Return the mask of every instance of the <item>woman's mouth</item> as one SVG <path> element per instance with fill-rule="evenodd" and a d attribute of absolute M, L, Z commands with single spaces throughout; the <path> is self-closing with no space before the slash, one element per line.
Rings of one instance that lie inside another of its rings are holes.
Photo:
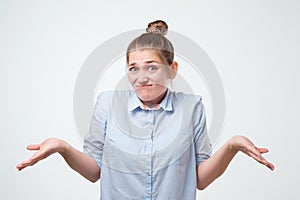
<path fill-rule="evenodd" d="M 144 84 L 142 85 L 138 85 L 137 88 L 139 89 L 152 87 L 154 85 L 152 84 Z"/>

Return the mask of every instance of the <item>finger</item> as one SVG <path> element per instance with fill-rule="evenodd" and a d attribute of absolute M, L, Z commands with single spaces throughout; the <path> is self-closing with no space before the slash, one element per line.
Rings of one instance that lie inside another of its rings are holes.
<path fill-rule="evenodd" d="M 43 159 L 47 157 L 44 152 L 39 151 L 34 154 L 33 155 L 29 160 L 32 162 L 36 162 Z"/>
<path fill-rule="evenodd" d="M 271 163 L 269 162 L 267 166 L 267 167 L 273 171 L 275 168 L 275 166 Z"/>
<path fill-rule="evenodd" d="M 248 155 L 257 161 L 263 164 L 264 160 L 263 160 L 261 155 L 250 151 L 246 154 Z"/>
<path fill-rule="evenodd" d="M 30 165 L 26 164 L 20 163 L 22 164 L 19 164 L 17 165 L 17 169 L 20 171 Z"/>
<path fill-rule="evenodd" d="M 258 148 L 254 146 L 247 146 L 247 148 L 246 148 L 248 153 L 247 154 L 253 158 L 256 159 L 260 160 L 261 158 L 261 154 L 259 148 Z"/>
<path fill-rule="evenodd" d="M 261 155 L 260 157 L 260 161 L 259 159 L 258 161 L 263 164 L 271 170 L 273 171 L 275 168 L 275 166 L 271 163 L 268 161 Z M 270 151 L 266 148 L 256 148 L 261 154 L 269 152 Z"/>
<path fill-rule="evenodd" d="M 261 154 L 266 153 L 268 153 L 270 151 L 266 148 L 260 148 L 256 147 L 256 148 Z"/>
<path fill-rule="evenodd" d="M 16 167 L 20 172 L 23 168 L 24 170 L 24 166 L 20 164 L 19 163 Z"/>
<path fill-rule="evenodd" d="M 40 144 L 30 144 L 32 145 L 28 145 L 27 148 L 29 150 L 39 150 L 40 148 Z"/>
<path fill-rule="evenodd" d="M 21 163 L 16 166 L 16 167 L 19 171 L 23 169 L 24 167 L 25 166 Z"/>
<path fill-rule="evenodd" d="M 29 159 L 24 161 L 21 163 L 21 165 L 28 166 L 35 164 L 37 161 L 31 160 L 33 159 Z"/>
<path fill-rule="evenodd" d="M 257 157 L 259 158 L 255 160 L 259 161 L 258 162 L 264 165 L 269 168 L 269 169 L 273 171 L 275 167 L 272 163 L 268 162 L 263 156 L 259 156 L 261 157 Z"/>
<path fill-rule="evenodd" d="M 258 162 L 264 165 L 270 169 L 270 170 L 274 170 L 275 168 L 275 166 L 271 163 L 266 160 L 261 154 L 269 152 L 269 150 L 265 148 L 260 148 L 249 145 L 250 146 L 246 146 L 246 150 L 245 148 L 244 153 L 245 153 L 249 156 L 256 160 Z"/>
<path fill-rule="evenodd" d="M 274 170 L 275 167 L 271 162 L 267 161 L 262 155 L 262 160 L 263 158 L 262 163 L 263 164 L 267 167 L 272 170 Z"/>
<path fill-rule="evenodd" d="M 256 148 L 250 147 L 249 146 L 246 154 L 248 155 L 257 161 L 262 164 L 267 164 L 267 163 L 266 159 L 260 154 L 267 152 L 268 150 L 264 148 L 260 148 L 254 147 Z"/>
<path fill-rule="evenodd" d="M 271 170 L 273 171 L 275 167 L 274 166 L 272 163 L 267 162 L 265 165 L 267 167 Z"/>
<path fill-rule="evenodd" d="M 36 162 L 33 161 L 29 159 L 30 160 L 26 160 L 21 163 L 17 165 L 17 168 L 19 171 L 29 166 L 31 166 L 35 164 Z"/>

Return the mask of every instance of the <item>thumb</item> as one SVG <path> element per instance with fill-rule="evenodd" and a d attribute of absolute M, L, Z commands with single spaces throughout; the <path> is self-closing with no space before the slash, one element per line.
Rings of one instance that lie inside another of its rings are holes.
<path fill-rule="evenodd" d="M 40 150 L 40 144 L 30 144 L 32 145 L 28 145 L 27 148 L 29 150 Z"/>

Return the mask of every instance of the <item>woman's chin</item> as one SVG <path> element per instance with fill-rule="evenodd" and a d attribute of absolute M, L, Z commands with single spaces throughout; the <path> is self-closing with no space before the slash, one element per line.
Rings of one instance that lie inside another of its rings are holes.
<path fill-rule="evenodd" d="M 151 94 L 139 93 L 141 94 L 137 94 L 140 100 L 146 105 L 151 107 L 152 106 L 158 104 L 162 101 L 163 95 L 161 94 Z"/>
<path fill-rule="evenodd" d="M 140 95 L 139 98 L 142 102 L 154 102 L 156 98 L 154 97 L 149 96 L 147 95 L 148 96 L 144 95 Z"/>
<path fill-rule="evenodd" d="M 144 104 L 150 106 L 148 105 L 153 105 L 159 102 L 156 102 L 158 98 L 158 96 L 156 95 L 147 94 L 143 93 L 144 94 L 138 94 L 139 99 L 144 103 Z"/>

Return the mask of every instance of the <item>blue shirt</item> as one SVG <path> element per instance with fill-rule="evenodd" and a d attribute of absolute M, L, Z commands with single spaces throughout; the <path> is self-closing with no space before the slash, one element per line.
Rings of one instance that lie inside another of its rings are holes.
<path fill-rule="evenodd" d="M 168 90 L 162 102 L 152 108 L 145 106 L 139 99 L 134 91 L 115 91 L 103 92 L 98 96 L 90 126 L 90 130 L 85 139 L 84 144 L 84 152 L 93 157 L 101 169 L 100 187 L 102 200 L 191 200 L 196 199 L 196 166 L 211 156 L 211 145 L 207 134 L 206 123 L 205 110 L 200 96 L 173 92 Z"/>

